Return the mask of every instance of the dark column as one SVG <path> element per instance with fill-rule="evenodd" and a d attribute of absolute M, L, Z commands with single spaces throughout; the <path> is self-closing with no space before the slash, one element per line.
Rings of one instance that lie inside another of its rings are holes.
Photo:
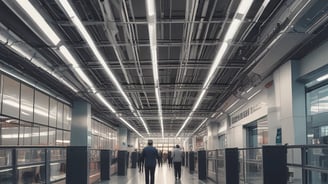
<path fill-rule="evenodd" d="M 72 147 L 67 147 L 67 158 L 66 179 L 66 184 L 78 184 L 88 184 L 89 174 L 88 154 L 88 150 L 86 146 L 70 146 Z"/>
<path fill-rule="evenodd" d="M 238 149 L 236 148 L 229 148 L 225 149 L 225 160 L 226 184 L 239 184 L 239 164 Z"/>
<path fill-rule="evenodd" d="M 207 165 L 206 155 L 206 151 L 204 150 L 200 151 L 198 151 L 198 178 L 201 180 L 203 180 L 207 179 L 207 169 L 206 165 Z"/>
<path fill-rule="evenodd" d="M 189 169 L 190 173 L 193 173 L 195 171 L 194 158 L 195 160 L 194 155 L 195 153 L 191 151 L 189 153 Z"/>
<path fill-rule="evenodd" d="M 126 168 L 127 164 L 126 166 L 127 158 L 127 151 L 123 150 L 119 150 L 118 153 L 117 161 L 118 163 L 118 169 L 117 174 L 120 176 L 125 176 L 127 173 L 127 166 Z"/>
<path fill-rule="evenodd" d="M 276 145 L 278 146 L 263 146 L 262 150 L 263 158 L 263 183 L 266 184 L 287 184 L 287 151 L 286 146 Z"/>
<path fill-rule="evenodd" d="M 101 181 L 108 180 L 110 180 L 110 175 L 111 175 L 110 171 L 111 163 L 111 150 L 101 150 L 100 157 L 101 155 Z"/>

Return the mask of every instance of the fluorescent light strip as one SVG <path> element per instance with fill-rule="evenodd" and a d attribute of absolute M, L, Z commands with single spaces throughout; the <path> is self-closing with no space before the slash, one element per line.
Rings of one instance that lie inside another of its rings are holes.
<path fill-rule="evenodd" d="M 5 45 L 7 46 L 12 50 L 18 54 L 22 57 L 27 59 L 28 60 L 33 64 L 38 67 L 39 67 L 46 72 L 54 77 L 68 87 L 73 91 L 76 93 L 79 91 L 63 78 L 51 71 L 51 69 L 44 65 L 40 61 L 30 54 L 22 49 L 22 47 L 25 48 L 30 46 L 25 43 L 26 45 L 21 46 L 9 39 L 4 37 L 0 32 L 0 38 L 5 38 L 2 40 L 6 40 L 6 42 L 13 42 L 10 44 Z"/>
<path fill-rule="evenodd" d="M 239 110 L 247 104 L 242 104 L 244 105 L 241 105 L 236 109 L 232 112 L 231 111 L 230 116 Z"/>
<path fill-rule="evenodd" d="M 49 25 L 43 17 L 28 0 L 16 0 L 17 4 L 30 16 L 35 23 L 43 32 L 54 45 L 56 45 L 60 42 L 60 38 L 57 35 Z"/>
<path fill-rule="evenodd" d="M 221 63 L 222 59 L 226 52 L 228 48 L 229 44 L 233 39 L 238 31 L 242 22 L 243 21 L 253 2 L 253 0 L 242 0 L 239 5 L 237 10 L 234 16 L 234 18 L 227 31 L 226 32 L 223 43 L 220 47 L 212 65 L 204 83 L 202 93 L 201 95 L 199 95 L 198 99 L 192 110 L 192 112 L 196 111 L 196 110 L 203 99 L 204 95 L 202 95 L 204 92 L 205 94 L 204 89 L 206 91 L 213 79 L 214 75 L 215 72 L 219 64 Z M 185 121 L 180 129 L 176 135 L 176 138 L 182 130 L 186 125 L 188 122 L 187 120 L 191 119 L 188 117 L 186 121 Z M 239 16 L 242 15 L 241 17 Z"/>
<path fill-rule="evenodd" d="M 150 46 L 152 62 L 153 77 L 154 79 L 155 93 L 158 107 L 158 111 L 160 122 L 161 127 L 162 137 L 164 137 L 164 130 L 162 114 L 162 108 L 160 90 L 159 85 L 160 87 L 158 70 L 157 47 L 157 42 L 156 21 L 156 8 L 155 1 L 153 0 L 146 0 L 147 15 L 148 23 L 148 27 Z"/>
<path fill-rule="evenodd" d="M 176 135 L 176 137 L 179 135 L 186 125 L 188 121 L 189 121 L 191 117 L 189 116 L 188 116 L 184 123 L 183 124 L 183 125 L 180 129 Z"/>
<path fill-rule="evenodd" d="M 104 59 L 97 48 L 96 44 L 94 42 L 88 32 L 75 12 L 67 0 L 58 0 L 70 19 L 77 28 L 81 35 L 86 41 L 96 57 L 100 63 L 101 64 L 111 80 L 124 98 L 125 100 L 128 104 L 131 111 L 131 113 L 135 111 L 133 107 L 131 102 L 126 94 L 123 90 L 120 84 L 115 76 L 111 70 L 107 65 Z M 145 122 L 141 116 L 139 118 L 142 122 L 148 134 L 149 134 L 148 128 Z"/>
<path fill-rule="evenodd" d="M 259 89 L 259 90 L 254 93 L 254 94 L 247 98 L 249 99 L 246 100 L 250 100 L 263 90 Z"/>
<path fill-rule="evenodd" d="M 224 110 L 227 111 L 230 109 L 240 101 L 240 99 L 238 99 L 233 103 L 229 106 L 229 107 Z"/>
<path fill-rule="evenodd" d="M 126 120 L 121 117 L 118 118 L 127 126 L 140 136 L 140 137 L 144 138 L 140 133 L 129 124 Z"/>
<path fill-rule="evenodd" d="M 253 88 L 254 87 L 250 87 L 246 92 L 247 93 L 249 93 Z"/>
<path fill-rule="evenodd" d="M 207 117 L 206 119 L 204 119 L 201 123 L 196 129 L 193 133 L 194 134 L 199 130 L 208 119 Z"/>
<path fill-rule="evenodd" d="M 100 100 L 101 101 L 107 106 L 105 107 L 108 107 L 112 113 L 116 114 L 116 110 L 110 105 L 100 93 L 96 93 L 96 95 Z"/>
<path fill-rule="evenodd" d="M 328 74 L 324 75 L 316 79 L 316 81 L 320 82 L 325 80 L 328 79 Z"/>
<path fill-rule="evenodd" d="M 89 87 L 92 91 L 94 93 L 96 92 L 96 88 L 94 87 L 92 82 L 91 81 L 83 71 L 81 68 L 78 64 L 74 57 L 73 57 L 69 51 L 66 47 L 66 46 L 63 45 L 59 47 L 59 50 L 64 57 L 65 57 L 68 62 L 72 64 L 72 69 L 76 71 L 81 78 Z"/>

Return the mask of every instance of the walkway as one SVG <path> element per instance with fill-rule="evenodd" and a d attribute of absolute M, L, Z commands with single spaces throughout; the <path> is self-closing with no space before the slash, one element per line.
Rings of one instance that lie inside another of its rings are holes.
<path fill-rule="evenodd" d="M 175 180 L 174 175 L 174 170 L 173 168 L 169 168 L 167 164 L 163 164 L 163 166 L 161 167 L 156 166 L 155 175 L 155 184 L 175 184 L 173 183 L 182 184 L 215 184 L 215 183 L 209 180 L 203 181 L 198 179 L 198 175 L 197 173 L 193 174 L 190 174 L 188 168 L 182 166 L 182 173 L 181 180 Z M 111 176 L 111 180 L 109 181 L 104 181 L 100 183 L 102 184 L 144 184 L 145 182 L 145 178 L 144 173 L 139 173 L 137 169 L 132 168 L 128 168 L 127 175 L 128 176 L 116 176 L 118 175 Z"/>

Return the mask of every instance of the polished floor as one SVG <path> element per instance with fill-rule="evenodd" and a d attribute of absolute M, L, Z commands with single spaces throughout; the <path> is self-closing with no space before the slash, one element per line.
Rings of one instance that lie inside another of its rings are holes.
<path fill-rule="evenodd" d="M 188 168 L 182 166 L 182 173 L 181 180 L 175 180 L 174 174 L 174 170 L 173 168 L 169 168 L 167 164 L 165 164 L 161 167 L 156 167 L 155 174 L 155 184 L 172 184 L 176 183 L 181 184 L 213 184 L 215 183 L 209 180 L 199 180 L 198 178 L 198 173 L 190 174 Z M 129 168 L 127 172 L 127 176 L 119 176 L 115 175 L 111 177 L 110 181 L 104 181 L 100 183 L 102 184 L 144 184 L 145 182 L 145 178 L 144 173 L 139 173 L 138 170 L 139 169 Z"/>

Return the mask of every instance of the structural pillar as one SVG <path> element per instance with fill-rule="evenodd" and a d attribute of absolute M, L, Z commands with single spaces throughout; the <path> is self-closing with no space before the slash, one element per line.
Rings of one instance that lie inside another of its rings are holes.
<path fill-rule="evenodd" d="M 66 183 L 68 184 L 75 183 L 84 184 L 88 184 L 89 179 L 88 149 L 91 145 L 91 105 L 83 100 L 77 100 L 73 102 L 72 113 L 71 136 L 71 146 L 67 147 L 67 160 Z"/>

